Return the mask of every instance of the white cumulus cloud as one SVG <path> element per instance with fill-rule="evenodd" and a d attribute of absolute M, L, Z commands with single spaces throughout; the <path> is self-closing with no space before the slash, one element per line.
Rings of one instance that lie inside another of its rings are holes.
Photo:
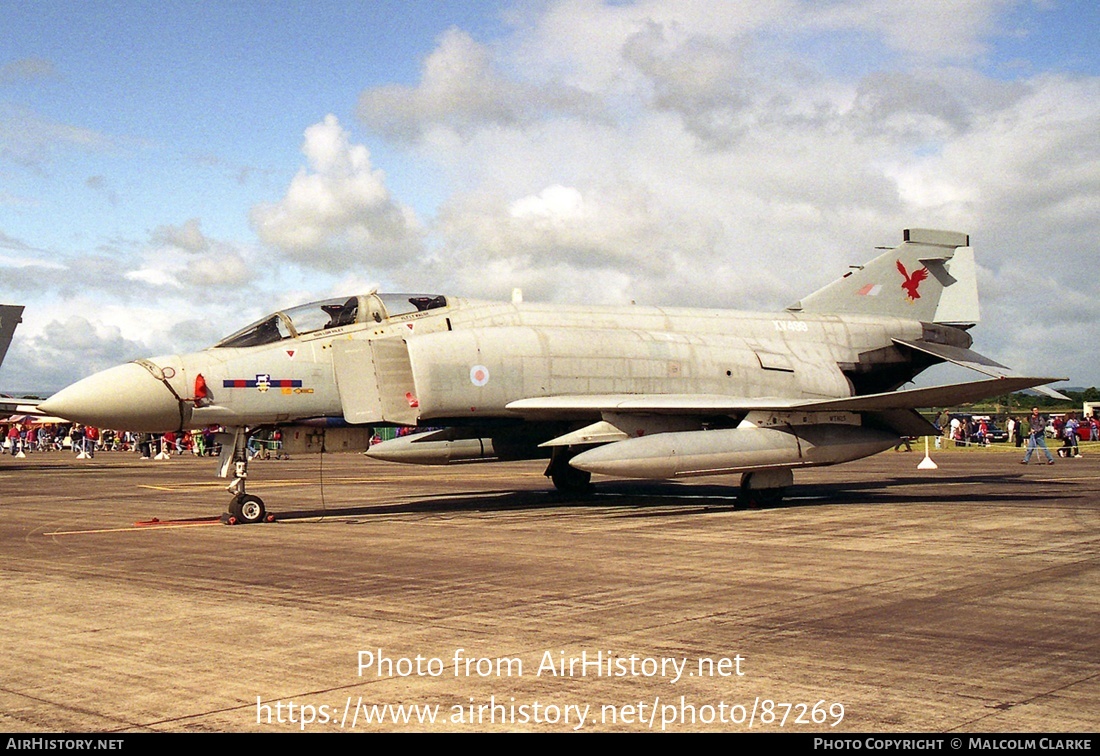
<path fill-rule="evenodd" d="M 362 124 L 438 166 L 453 190 L 430 221 L 418 274 L 469 295 L 501 297 L 521 285 L 527 299 L 654 302 L 768 309 L 781 308 L 876 254 L 875 246 L 898 244 L 905 227 L 949 228 L 970 233 L 979 258 L 985 322 L 975 332 L 978 346 L 995 355 L 1018 355 L 1021 370 L 1040 370 L 1058 358 L 1052 333 L 1075 311 L 1079 344 L 1100 339 L 1087 277 L 1100 227 L 1100 80 L 1084 75 L 991 76 L 984 68 L 991 45 L 1019 32 L 1012 2 L 980 2 L 732 2 L 553 0 L 512 10 L 512 33 L 484 45 L 458 29 L 445 34 L 423 64 L 419 83 L 369 88 L 359 98 Z M 1044 287 L 1022 284 L 1035 265 L 1044 269 Z M 1100 381 L 1096 368 L 1078 362 L 1083 381 Z M 1049 306 L 1055 296 L 1073 307 Z"/>
<path fill-rule="evenodd" d="M 309 164 L 294 177 L 283 199 L 277 203 L 257 205 L 252 211 L 251 220 L 261 239 L 301 265 L 334 271 L 369 263 L 385 267 L 400 263 L 418 250 L 420 242 L 419 224 L 412 210 L 393 199 L 385 184 L 384 174 L 372 166 L 369 152 L 365 146 L 353 144 L 335 116 L 329 114 L 323 121 L 306 129 L 302 150 Z"/>

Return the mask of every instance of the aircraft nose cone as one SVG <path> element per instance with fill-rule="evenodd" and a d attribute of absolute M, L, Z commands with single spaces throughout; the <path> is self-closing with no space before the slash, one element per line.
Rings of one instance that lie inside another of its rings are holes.
<path fill-rule="evenodd" d="M 92 375 L 69 386 L 38 405 L 41 412 L 91 426 L 134 431 L 163 432 L 178 429 L 181 423 L 179 402 L 165 384 L 153 376 L 146 368 L 134 363 L 127 363 Z"/>

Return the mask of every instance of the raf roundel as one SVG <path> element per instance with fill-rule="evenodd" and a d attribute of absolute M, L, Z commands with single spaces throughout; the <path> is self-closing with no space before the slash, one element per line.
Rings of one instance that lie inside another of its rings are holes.
<path fill-rule="evenodd" d="M 489 380 L 489 371 L 484 365 L 474 365 L 470 371 L 470 381 L 476 386 L 480 387 L 486 385 Z"/>

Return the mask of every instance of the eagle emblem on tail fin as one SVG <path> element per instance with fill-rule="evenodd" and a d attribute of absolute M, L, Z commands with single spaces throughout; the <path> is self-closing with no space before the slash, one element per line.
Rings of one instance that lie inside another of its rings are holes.
<path fill-rule="evenodd" d="M 908 298 L 911 302 L 920 298 L 919 287 L 921 282 L 925 280 L 929 274 L 927 267 L 923 267 L 909 274 L 900 259 L 896 261 L 897 267 L 904 279 L 901 286 L 907 293 Z"/>

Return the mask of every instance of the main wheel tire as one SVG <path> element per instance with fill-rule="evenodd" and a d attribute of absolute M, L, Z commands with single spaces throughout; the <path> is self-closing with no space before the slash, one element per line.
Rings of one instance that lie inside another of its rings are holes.
<path fill-rule="evenodd" d="M 769 507 L 781 503 L 786 492 L 786 487 L 777 487 L 757 488 L 753 485 L 757 476 L 756 472 L 750 472 L 743 475 L 736 508 L 740 509 Z"/>
<path fill-rule="evenodd" d="M 556 489 L 564 493 L 580 493 L 588 491 L 591 487 L 591 472 L 580 470 L 571 466 L 567 462 L 550 472 L 551 479 Z"/>
<path fill-rule="evenodd" d="M 749 491 L 747 495 L 749 505 L 755 508 L 768 507 L 777 505 L 781 503 L 786 492 L 785 488 L 769 488 L 767 489 L 758 489 Z"/>
<path fill-rule="evenodd" d="M 569 464 L 569 460 L 575 456 L 575 452 L 571 452 L 563 447 L 557 447 L 552 455 L 550 463 L 545 474 L 550 478 L 556 490 L 568 494 L 581 494 L 591 490 L 591 473 L 574 467 Z"/>
<path fill-rule="evenodd" d="M 254 495 L 240 494 L 232 499 L 229 508 L 229 513 L 236 518 L 239 523 L 246 524 L 258 523 L 265 521 L 266 511 L 263 500 Z"/>

